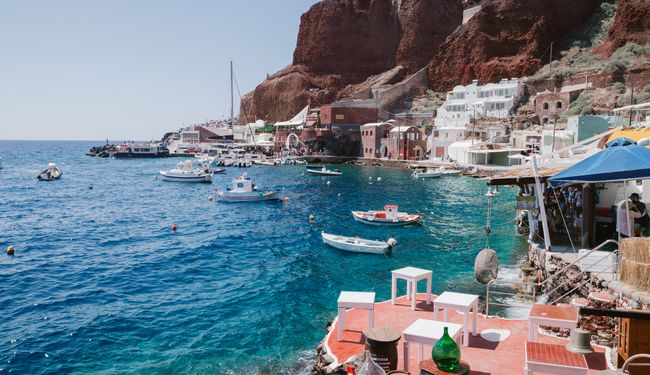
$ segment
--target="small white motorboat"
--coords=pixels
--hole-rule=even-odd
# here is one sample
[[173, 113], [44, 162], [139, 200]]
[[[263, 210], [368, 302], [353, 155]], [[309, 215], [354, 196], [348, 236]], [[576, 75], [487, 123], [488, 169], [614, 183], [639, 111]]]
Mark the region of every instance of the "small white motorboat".
[[324, 243], [341, 250], [359, 253], [384, 254], [390, 254], [392, 248], [397, 242], [395, 239], [391, 238], [386, 241], [377, 241], [364, 239], [357, 237], [349, 237], [330, 234], [323, 232], [321, 233]]
[[343, 174], [337, 169], [333, 170], [329, 170], [324, 167], [320, 168], [322, 169], [307, 169], [307, 172], [314, 175], [331, 176], [339, 176]]
[[59, 179], [62, 175], [62, 170], [54, 163], [48, 163], [48, 167], [42, 170], [38, 176], [37, 177], [38, 180], [43, 181], [53, 181]]
[[371, 225], [377, 225], [400, 226], [419, 223], [420, 220], [425, 214], [410, 214], [398, 211], [398, 205], [385, 205], [383, 211], [352, 211], [352, 215], [356, 221]]
[[456, 169], [449, 169], [445, 167], [441, 167], [438, 171], [443, 175], [441, 176], [456, 176], [460, 175], [461, 171]]
[[437, 178], [442, 176], [442, 172], [430, 169], [419, 169], [421, 170], [416, 170], [410, 175], [414, 178]]
[[187, 161], [179, 162], [175, 168], [167, 171], [160, 171], [160, 176], [162, 174], [163, 180], [179, 182], [196, 182], [203, 183], [201, 182], [210, 183], [212, 180], [212, 174], [207, 171], [194, 168], [192, 161]]
[[257, 187], [252, 182], [251, 178], [245, 173], [243, 175], [239, 176], [232, 180], [232, 187], [223, 191], [216, 189], [218, 199], [228, 202], [251, 202], [275, 200], [280, 200], [280, 190], [259, 191]]

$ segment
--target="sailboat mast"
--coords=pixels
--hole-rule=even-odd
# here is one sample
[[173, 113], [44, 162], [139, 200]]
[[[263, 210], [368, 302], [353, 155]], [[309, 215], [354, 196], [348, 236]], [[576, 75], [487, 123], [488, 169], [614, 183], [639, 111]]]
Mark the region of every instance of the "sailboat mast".
[[231, 60], [230, 62], [230, 82], [231, 104], [231, 116], [232, 138], [232, 142], [234, 145], [235, 137], [235, 130], [234, 125], [235, 127], [234, 114], [234, 98], [233, 77], [233, 64]]

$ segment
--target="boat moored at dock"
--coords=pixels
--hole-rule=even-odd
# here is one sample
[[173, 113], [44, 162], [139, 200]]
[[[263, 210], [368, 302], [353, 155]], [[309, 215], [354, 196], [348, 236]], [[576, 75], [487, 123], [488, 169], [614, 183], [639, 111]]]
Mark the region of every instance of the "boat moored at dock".
[[203, 183], [201, 182], [210, 183], [212, 180], [212, 174], [203, 170], [195, 168], [190, 160], [179, 162], [175, 168], [167, 171], [160, 171], [160, 176], [161, 174], [164, 180], [178, 182], [196, 182]]
[[382, 211], [352, 211], [352, 215], [356, 221], [371, 225], [379, 225], [400, 226], [419, 223], [424, 214], [410, 214], [398, 211], [398, 205], [386, 205]]
[[218, 199], [228, 202], [251, 202], [275, 200], [280, 200], [280, 190], [259, 191], [248, 175], [245, 173], [242, 175], [237, 177], [232, 180], [232, 187], [228, 188], [224, 191], [216, 189]]
[[390, 254], [394, 245], [397, 243], [395, 239], [391, 238], [386, 241], [379, 241], [363, 239], [358, 237], [350, 237], [342, 236], [321, 232], [322, 240], [327, 244], [338, 249], [350, 252], [377, 254]]
[[163, 144], [147, 144], [125, 143], [116, 146], [115, 151], [110, 153], [109, 155], [115, 158], [153, 158], [168, 157], [170, 156], [169, 149]]
[[443, 173], [437, 170], [427, 169], [420, 169], [414, 171], [411, 176], [416, 179], [421, 178], [436, 178], [440, 177], [444, 174]]

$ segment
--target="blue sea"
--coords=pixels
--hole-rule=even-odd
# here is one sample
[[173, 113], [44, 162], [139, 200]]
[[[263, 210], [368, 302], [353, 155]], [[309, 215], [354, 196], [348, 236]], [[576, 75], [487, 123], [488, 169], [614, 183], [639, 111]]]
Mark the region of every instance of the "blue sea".
[[[3, 159], [0, 184], [0, 373], [32, 374], [87, 373], [114, 374], [256, 374], [262, 372], [299, 373], [309, 366], [327, 325], [336, 315], [336, 299], [341, 290], [376, 291], [378, 301], [390, 298], [390, 270], [406, 266], [433, 269], [433, 291], [437, 294], [447, 290], [484, 294], [485, 288], [473, 280], [474, 256], [485, 246], [486, 182], [461, 176], [415, 181], [407, 170], [374, 167], [338, 166], [345, 175], [329, 178], [306, 175], [304, 166], [271, 167], [257, 166], [246, 170], [259, 187], [282, 187], [290, 202], [231, 204], [208, 201], [215, 187], [225, 188], [241, 169], [229, 169], [226, 174], [215, 176], [212, 185], [165, 182], [157, 178], [158, 170], [171, 168], [179, 159], [124, 160], [91, 158], [83, 154], [97, 142], [0, 141], [0, 155]], [[491, 247], [498, 251], [502, 268], [513, 267], [525, 251], [525, 238], [514, 235], [514, 190], [504, 190], [494, 198]], [[396, 228], [371, 227], [353, 221], [349, 210], [380, 209], [385, 203], [398, 203], [401, 211], [426, 213], [423, 226]], [[349, 254], [323, 245], [320, 231], [385, 240], [392, 236], [399, 241], [391, 256]], [[49, 162], [55, 162], [63, 169], [63, 178], [54, 182], [38, 182], [35, 175]], [[15, 256], [5, 255], [7, 245], [15, 246]], [[316, 222], [307, 221], [312, 212]], [[178, 231], [169, 230], [176, 223]]]

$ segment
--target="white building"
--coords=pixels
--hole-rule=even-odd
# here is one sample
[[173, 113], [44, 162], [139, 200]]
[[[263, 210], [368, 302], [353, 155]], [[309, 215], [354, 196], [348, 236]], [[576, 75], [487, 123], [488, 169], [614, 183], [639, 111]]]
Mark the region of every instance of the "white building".
[[467, 139], [467, 135], [472, 133], [468, 128], [473, 118], [491, 118], [500, 119], [507, 118], [517, 96], [520, 82], [516, 79], [504, 79], [497, 83], [489, 83], [480, 87], [477, 80], [466, 86], [459, 85], [447, 94], [447, 99], [437, 111], [434, 130], [431, 137], [430, 144], [432, 157], [445, 158], [448, 154], [447, 148], [451, 143]]

